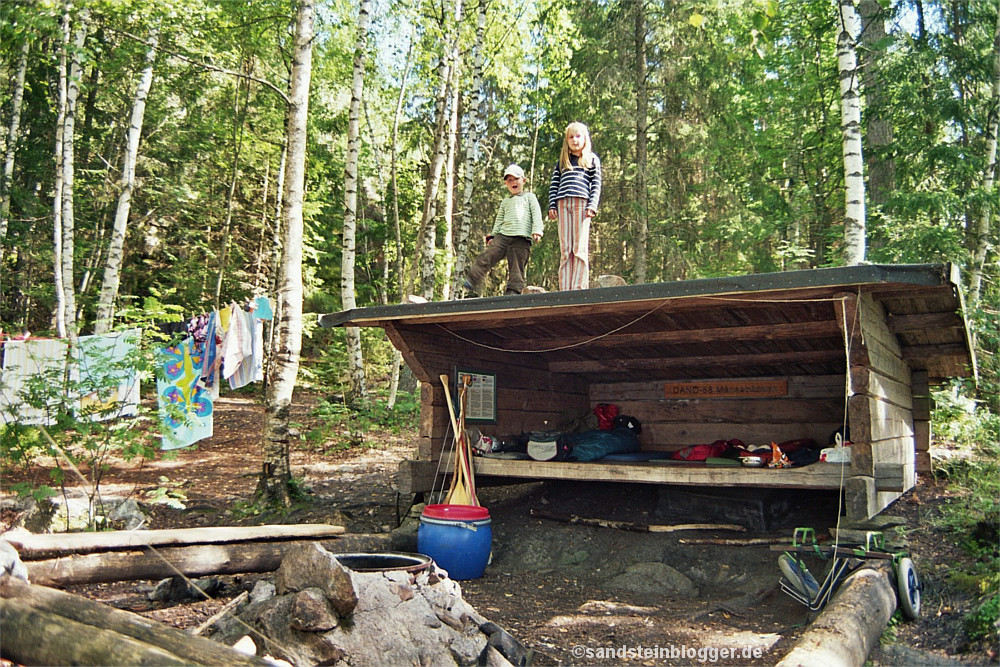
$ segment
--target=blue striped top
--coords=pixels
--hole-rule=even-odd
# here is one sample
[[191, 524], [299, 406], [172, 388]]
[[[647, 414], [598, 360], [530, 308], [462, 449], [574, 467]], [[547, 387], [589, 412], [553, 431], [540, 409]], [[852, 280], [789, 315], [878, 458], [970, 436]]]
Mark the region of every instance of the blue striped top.
[[587, 199], [587, 208], [597, 212], [601, 193], [602, 181], [601, 163], [597, 155], [593, 155], [593, 163], [590, 168], [584, 169], [578, 165], [579, 157], [571, 154], [570, 159], [573, 166], [570, 170], [561, 170], [557, 162], [550, 181], [548, 205], [549, 210], [556, 210], [556, 201], [568, 197], [581, 197]]

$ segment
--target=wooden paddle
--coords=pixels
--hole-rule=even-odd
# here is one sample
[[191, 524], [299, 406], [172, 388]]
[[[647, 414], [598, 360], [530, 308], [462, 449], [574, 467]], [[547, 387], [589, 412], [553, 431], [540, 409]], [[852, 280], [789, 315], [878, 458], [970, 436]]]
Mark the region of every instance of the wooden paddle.
[[443, 374], [439, 376], [445, 391], [447, 404], [454, 434], [454, 442], [453, 455], [455, 459], [453, 468], [451, 484], [445, 499], [445, 504], [461, 504], [470, 505], [472, 500], [465, 475], [465, 469], [461, 462], [460, 451], [463, 438], [455, 415], [448, 383], [448, 376]]

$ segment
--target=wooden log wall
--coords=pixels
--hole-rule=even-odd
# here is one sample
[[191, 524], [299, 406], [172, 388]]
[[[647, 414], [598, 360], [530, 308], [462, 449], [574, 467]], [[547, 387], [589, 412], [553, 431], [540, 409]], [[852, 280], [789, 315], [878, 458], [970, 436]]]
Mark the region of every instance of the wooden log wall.
[[[845, 375], [753, 378], [753, 381], [787, 381], [787, 394], [780, 396], [742, 397], [708, 397], [684, 398], [668, 397], [664, 382], [601, 383], [590, 385], [590, 405], [604, 402], [618, 405], [621, 413], [637, 417], [643, 425], [640, 441], [643, 451], [674, 451], [686, 446], [736, 438], [748, 444], [766, 444], [802, 438], [811, 438], [824, 447], [833, 432], [843, 425], [846, 381]], [[707, 380], [689, 383], [694, 386], [714, 381]]]
[[554, 429], [566, 415], [582, 413], [589, 409], [586, 382], [576, 376], [551, 372], [540, 361], [539, 355], [507, 353], [473, 345], [456, 338], [408, 333], [405, 344], [397, 332], [387, 327], [390, 336], [421, 383], [421, 417], [419, 429], [418, 460], [436, 459], [445, 444], [450, 447], [452, 431], [445, 393], [439, 375], [448, 375], [457, 418], [457, 393], [454, 384], [455, 368], [494, 375], [496, 379], [496, 424], [474, 423], [485, 435], [502, 437], [535, 430]]
[[912, 375], [913, 387], [913, 421], [916, 459], [915, 464], [917, 473], [931, 473], [931, 462], [929, 450], [932, 437], [931, 418], [931, 412], [933, 408], [933, 400], [930, 393], [929, 377], [927, 371], [914, 371]]
[[899, 492], [876, 491], [875, 468], [880, 463], [902, 464], [904, 472], [904, 492], [915, 485], [915, 447], [913, 385], [912, 374], [896, 337], [889, 329], [883, 307], [868, 294], [847, 297], [841, 306], [842, 321], [850, 348], [850, 386], [849, 415], [852, 450], [851, 478], [845, 496], [848, 519], [863, 520], [875, 515], [900, 496]]

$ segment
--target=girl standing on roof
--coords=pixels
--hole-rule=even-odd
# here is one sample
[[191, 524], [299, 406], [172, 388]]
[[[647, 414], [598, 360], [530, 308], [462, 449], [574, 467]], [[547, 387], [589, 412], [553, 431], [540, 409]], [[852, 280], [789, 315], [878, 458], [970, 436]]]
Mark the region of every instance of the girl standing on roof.
[[597, 213], [601, 193], [602, 177], [600, 158], [593, 152], [589, 129], [583, 123], [573, 122], [567, 126], [559, 160], [551, 177], [549, 191], [548, 214], [550, 219], [557, 220], [561, 251], [559, 271], [559, 289], [564, 290], [587, 289], [589, 285], [589, 239], [590, 221]]

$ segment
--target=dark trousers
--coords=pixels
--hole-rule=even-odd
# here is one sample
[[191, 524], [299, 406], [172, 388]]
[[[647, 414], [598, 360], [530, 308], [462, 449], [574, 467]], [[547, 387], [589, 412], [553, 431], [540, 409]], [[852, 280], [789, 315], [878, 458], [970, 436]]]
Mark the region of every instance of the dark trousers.
[[508, 265], [508, 278], [505, 294], [520, 294], [526, 286], [526, 280], [525, 273], [530, 254], [531, 240], [525, 237], [497, 234], [486, 248], [475, 260], [468, 270], [468, 276], [470, 281], [478, 291], [486, 275], [497, 263], [506, 257]]

